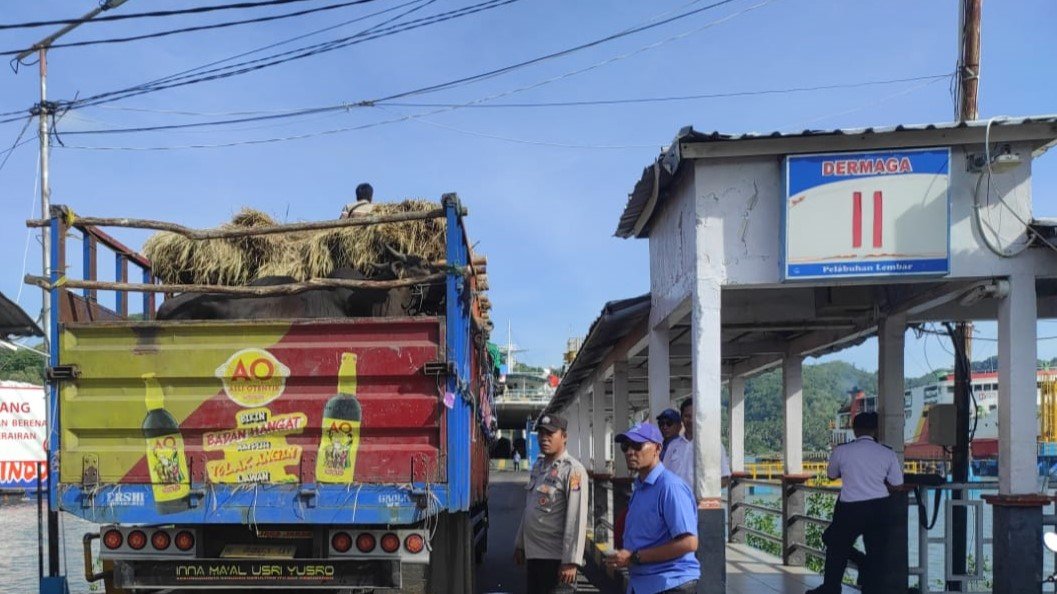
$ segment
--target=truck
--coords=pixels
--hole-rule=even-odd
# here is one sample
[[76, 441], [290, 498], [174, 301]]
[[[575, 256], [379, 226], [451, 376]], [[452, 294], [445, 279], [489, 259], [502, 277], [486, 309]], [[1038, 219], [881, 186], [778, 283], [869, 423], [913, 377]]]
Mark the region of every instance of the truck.
[[[157, 293], [174, 291], [156, 281], [149, 261], [104, 231], [106, 225], [166, 229], [155, 222], [75, 216], [69, 208], [54, 206], [45, 224], [51, 239], [50, 279], [35, 279], [47, 292], [53, 313], [50, 326], [49, 409], [55, 413], [48, 444], [50, 507], [101, 526], [84, 537], [85, 579], [104, 582], [107, 593], [253, 588], [274, 591], [345, 591], [473, 592], [475, 567], [487, 547], [488, 445], [494, 434], [492, 411], [495, 376], [486, 345], [490, 323], [482, 312], [483, 264], [472, 255], [458, 196], [445, 194], [435, 215], [446, 224], [442, 282], [444, 298], [440, 314], [312, 319], [155, 320]], [[73, 228], [83, 238], [81, 280], [67, 278], [67, 256]], [[99, 280], [99, 255], [105, 248], [114, 252], [114, 282]], [[142, 314], [130, 315], [130, 300], [142, 293]], [[129, 266], [140, 269], [143, 283], [129, 283]], [[62, 579], [54, 563], [44, 583]], [[106, 292], [113, 293], [113, 307], [103, 306]], [[317, 222], [316, 229], [344, 222]]]

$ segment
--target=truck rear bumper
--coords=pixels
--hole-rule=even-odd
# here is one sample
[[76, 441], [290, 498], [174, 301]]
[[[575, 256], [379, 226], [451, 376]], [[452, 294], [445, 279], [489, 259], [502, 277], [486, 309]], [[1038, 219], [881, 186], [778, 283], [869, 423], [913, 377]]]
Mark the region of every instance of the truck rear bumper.
[[397, 561], [310, 559], [276, 560], [190, 559], [186, 560], [116, 560], [114, 567], [114, 584], [120, 588], [161, 588], [206, 589], [216, 587], [258, 589], [295, 589], [300, 590], [346, 588], [401, 588], [401, 563]]

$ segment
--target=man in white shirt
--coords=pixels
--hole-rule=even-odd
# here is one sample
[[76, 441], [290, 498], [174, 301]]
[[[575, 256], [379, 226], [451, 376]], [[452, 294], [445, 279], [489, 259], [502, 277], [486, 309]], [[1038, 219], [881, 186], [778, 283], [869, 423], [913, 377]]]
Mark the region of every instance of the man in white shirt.
[[[686, 398], [680, 406], [680, 414], [684, 432], [669, 444], [667, 455], [663, 460], [665, 467], [680, 476], [693, 490], [695, 472], [693, 443], [693, 403], [691, 398]], [[728, 486], [731, 474], [729, 459], [725, 447], [721, 446], [721, 485], [724, 487]]]
[[373, 187], [368, 183], [362, 183], [357, 186], [355, 191], [357, 202], [345, 205], [339, 218], [344, 219], [351, 218], [355, 216], [363, 216], [371, 214], [373, 207]]
[[869, 594], [881, 586], [883, 567], [882, 559], [886, 551], [889, 510], [889, 489], [903, 484], [902, 467], [897, 455], [888, 447], [877, 443], [878, 414], [874, 413], [859, 413], [853, 420], [855, 440], [835, 448], [830, 457], [828, 475], [830, 479], [842, 478], [842, 486], [834, 511], [832, 522], [823, 535], [826, 551], [824, 582], [820, 587], [810, 590], [807, 594], [836, 594], [840, 592], [843, 574], [857, 537], [862, 536], [866, 550], [865, 560], [859, 570], [863, 594]]

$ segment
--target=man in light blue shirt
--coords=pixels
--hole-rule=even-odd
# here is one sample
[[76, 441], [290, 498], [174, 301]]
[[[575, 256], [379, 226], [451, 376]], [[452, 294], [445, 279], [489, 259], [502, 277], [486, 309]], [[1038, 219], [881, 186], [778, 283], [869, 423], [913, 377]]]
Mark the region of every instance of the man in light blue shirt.
[[659, 461], [663, 438], [657, 426], [642, 422], [616, 438], [625, 456], [628, 469], [637, 475], [629, 505], [623, 542], [625, 548], [616, 551], [607, 558], [607, 564], [617, 568], [627, 567], [629, 574], [628, 594], [679, 594], [696, 592], [700, 569], [695, 553], [698, 545], [697, 532], [697, 508], [689, 486]]

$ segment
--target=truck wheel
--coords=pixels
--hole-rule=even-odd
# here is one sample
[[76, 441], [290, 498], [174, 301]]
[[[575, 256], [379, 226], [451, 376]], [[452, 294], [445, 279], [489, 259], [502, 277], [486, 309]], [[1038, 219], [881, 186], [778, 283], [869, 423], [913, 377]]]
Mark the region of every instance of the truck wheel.
[[475, 578], [473, 529], [470, 514], [466, 512], [443, 513], [439, 516], [437, 528], [432, 543], [429, 577], [429, 592], [436, 594], [469, 594], [475, 592]]

